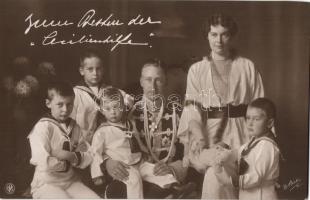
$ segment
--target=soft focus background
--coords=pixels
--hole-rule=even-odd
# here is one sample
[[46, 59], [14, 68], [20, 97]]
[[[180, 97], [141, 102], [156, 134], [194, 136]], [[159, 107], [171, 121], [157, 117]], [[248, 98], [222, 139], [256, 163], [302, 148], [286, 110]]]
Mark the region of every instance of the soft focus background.
[[[277, 122], [276, 126], [283, 155], [286, 159], [283, 165], [283, 184], [288, 184], [290, 180], [296, 180], [300, 183], [300, 187], [285, 191], [284, 197], [293, 198], [303, 198], [307, 196], [308, 180], [308, 128], [309, 120], [308, 116], [309, 90], [309, 68], [310, 4], [297, 2], [250, 2], [164, 1], [113, 1], [95, 0], [85, 1], [79, 0], [55, 1], [29, 0], [13, 0], [0, 2], [0, 71], [2, 87], [0, 96], [1, 100], [1, 123], [0, 127], [1, 167], [0, 175], [1, 187], [6, 181], [16, 182], [18, 191], [22, 192], [25, 188], [24, 184], [29, 182], [29, 177], [22, 179], [22, 172], [23, 166], [19, 167], [22, 159], [27, 163], [28, 155], [19, 153], [27, 151], [27, 142], [26, 137], [43, 108], [38, 106], [43, 103], [41, 95], [33, 95], [28, 98], [5, 95], [12, 82], [17, 82], [24, 79], [27, 73], [36, 77], [42, 86], [45, 80], [54, 76], [38, 72], [37, 66], [44, 61], [53, 65], [56, 74], [62, 78], [68, 79], [73, 84], [79, 80], [78, 67], [79, 63], [78, 56], [86, 45], [58, 46], [43, 47], [39, 45], [29, 46], [30, 41], [39, 42], [44, 34], [58, 29], [53, 28], [39, 29], [24, 35], [27, 24], [24, 20], [30, 13], [34, 13], [34, 18], [63, 20], [70, 19], [77, 21], [88, 9], [96, 9], [96, 18], [105, 18], [111, 13], [125, 21], [139, 14], [146, 17], [150, 16], [155, 20], [162, 20], [162, 25], [147, 25], [138, 27], [88, 28], [80, 33], [78, 29], [64, 28], [59, 34], [69, 35], [73, 34], [92, 33], [93, 37], [100, 39], [107, 33], [134, 33], [133, 40], [140, 42], [149, 42], [152, 47], [144, 46], [121, 46], [110, 52], [110, 45], [96, 45], [104, 57], [104, 65], [108, 69], [105, 78], [114, 86], [125, 88], [129, 91], [137, 91], [140, 72], [140, 68], [145, 60], [152, 57], [160, 58], [168, 64], [168, 80], [167, 93], [178, 93], [183, 96], [186, 79], [186, 73], [190, 64], [208, 53], [208, 45], [203, 33], [202, 24], [205, 19], [217, 11], [230, 15], [235, 18], [239, 26], [239, 32], [235, 41], [235, 45], [240, 54], [251, 59], [261, 73], [265, 87], [266, 95], [275, 102], [277, 109]], [[151, 32], [155, 36], [150, 37]]]

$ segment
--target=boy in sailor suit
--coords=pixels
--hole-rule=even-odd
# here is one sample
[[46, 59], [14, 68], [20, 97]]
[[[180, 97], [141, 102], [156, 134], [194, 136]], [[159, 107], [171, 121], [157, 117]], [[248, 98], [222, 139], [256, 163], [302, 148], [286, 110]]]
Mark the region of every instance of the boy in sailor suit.
[[[88, 144], [91, 144], [92, 138], [94, 133], [101, 121], [103, 121], [101, 114], [98, 112], [99, 108], [99, 99], [103, 94], [105, 89], [108, 85], [104, 84], [103, 79], [104, 73], [104, 69], [101, 57], [97, 52], [93, 51], [87, 51], [80, 57], [80, 64], [79, 71], [83, 79], [81, 82], [74, 87], [75, 98], [74, 103], [74, 107], [72, 112], [71, 117], [76, 120], [77, 124], [81, 127], [83, 134], [84, 138], [87, 140]], [[130, 106], [130, 101], [133, 101], [131, 96], [122, 91], [125, 101], [126, 105]]]
[[46, 198], [50, 199], [55, 198], [60, 198], [64, 199], [69, 198], [100, 198], [94, 192], [87, 187], [80, 181], [73, 168], [73, 167], [84, 168], [92, 162], [92, 158], [87, 149], [79, 128], [74, 121], [69, 116], [72, 110], [74, 98], [74, 93], [72, 87], [68, 84], [64, 82], [55, 82], [50, 84], [47, 90], [46, 106], [50, 109], [50, 113], [45, 116], [38, 121], [29, 135], [32, 156], [30, 162], [36, 167], [31, 187], [31, 192], [34, 198]]
[[[91, 166], [91, 173], [93, 180], [96, 185], [104, 183], [103, 176], [108, 175], [117, 180], [126, 184], [126, 197], [130, 199], [135, 198], [139, 199], [143, 197], [143, 192], [142, 179], [147, 180], [162, 187], [168, 186], [176, 182], [176, 180], [171, 173], [163, 176], [154, 176], [153, 171], [154, 165], [143, 161], [141, 152], [135, 151], [134, 146], [138, 144], [142, 151], [147, 152], [147, 150], [138, 137], [133, 124], [125, 119], [124, 104], [123, 96], [119, 90], [115, 88], [109, 87], [105, 91], [102, 101], [101, 111], [104, 115], [107, 121], [100, 125], [93, 138], [92, 145], [92, 150], [94, 154], [94, 160]], [[129, 176], [123, 180], [119, 175], [120, 171], [115, 171], [115, 173], [108, 172], [107, 174], [104, 174], [101, 169], [101, 164], [108, 159], [114, 161], [121, 162]], [[107, 189], [107, 195], [109, 198], [109, 189]]]
[[[231, 184], [239, 188], [239, 199], [244, 200], [252, 199], [255, 200], [262, 200], [266, 199], [274, 200], [278, 199], [275, 188], [276, 182], [279, 176], [279, 167], [280, 151], [275, 139], [276, 139], [272, 130], [275, 118], [275, 113], [276, 113], [274, 104], [269, 100], [265, 98], [258, 98], [249, 104], [246, 114], [246, 120], [247, 134], [251, 137], [250, 141], [240, 147], [238, 154], [238, 176], [231, 176], [220, 169], [216, 175], [217, 177], [222, 183]], [[224, 161], [223, 166], [227, 165], [227, 161]]]

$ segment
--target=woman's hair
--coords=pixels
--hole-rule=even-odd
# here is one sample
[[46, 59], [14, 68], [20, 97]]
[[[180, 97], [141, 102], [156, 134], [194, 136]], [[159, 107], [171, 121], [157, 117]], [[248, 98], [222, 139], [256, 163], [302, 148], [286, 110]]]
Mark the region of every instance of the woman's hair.
[[258, 98], [254, 100], [249, 104], [249, 107], [258, 108], [264, 111], [266, 114], [268, 118], [272, 118], [275, 119], [276, 117], [276, 108], [274, 103], [270, 100], [266, 98]]
[[225, 15], [221, 13], [219, 13], [211, 16], [204, 24], [204, 31], [206, 35], [208, 34], [211, 28], [211, 26], [215, 26], [220, 25], [228, 29], [229, 32], [231, 36], [235, 36], [236, 35], [238, 31], [238, 27], [236, 21], [235, 23], [234, 19], [229, 16]]

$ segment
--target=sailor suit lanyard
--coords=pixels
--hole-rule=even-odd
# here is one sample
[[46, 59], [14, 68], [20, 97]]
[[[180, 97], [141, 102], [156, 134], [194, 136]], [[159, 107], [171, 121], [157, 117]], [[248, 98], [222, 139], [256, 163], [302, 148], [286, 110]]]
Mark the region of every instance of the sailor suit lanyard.
[[[153, 159], [157, 162], [159, 162], [160, 161], [155, 154], [154, 154], [151, 142], [152, 140], [152, 138], [160, 136], [162, 134], [158, 133], [160, 134], [154, 132], [159, 128], [159, 124], [163, 116], [164, 106], [162, 102], [162, 104], [159, 112], [154, 122], [154, 119], [152, 119], [152, 123], [150, 126], [148, 122], [147, 108], [146, 101], [144, 101], [144, 105], [143, 109], [144, 115], [144, 130], [146, 139], [146, 143], [150, 153]], [[173, 134], [172, 139], [168, 153], [166, 157], [161, 160], [161, 161], [166, 162], [167, 162], [172, 152], [173, 147], [175, 142], [176, 136], [176, 123], [175, 119], [176, 119], [175, 107], [173, 105], [172, 123], [173, 121]]]

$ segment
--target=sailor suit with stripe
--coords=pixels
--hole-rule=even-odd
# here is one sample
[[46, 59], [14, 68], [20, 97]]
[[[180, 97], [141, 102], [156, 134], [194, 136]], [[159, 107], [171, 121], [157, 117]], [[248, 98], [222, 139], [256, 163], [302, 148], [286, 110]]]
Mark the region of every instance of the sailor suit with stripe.
[[248, 169], [245, 170], [244, 174], [240, 174], [239, 179], [239, 199], [245, 200], [249, 199], [258, 200], [262, 200], [266, 199], [270, 200], [274, 200], [278, 199], [277, 194], [275, 188], [276, 182], [279, 176], [279, 167], [280, 151], [277, 144], [271, 137], [263, 136], [257, 138], [253, 137], [251, 141], [247, 143], [240, 148], [238, 156], [239, 160], [239, 166], [241, 158], [245, 160], [248, 165]]
[[[82, 129], [82, 134], [86, 141], [90, 144], [95, 131], [101, 122], [104, 117], [99, 113], [100, 107], [100, 97], [102, 97], [104, 93], [105, 89], [109, 85], [102, 84], [96, 88], [92, 88], [87, 85], [83, 80], [79, 84], [74, 87], [75, 98], [73, 110], [71, 114], [71, 118], [75, 119], [77, 123]], [[133, 101], [131, 96], [125, 93], [124, 91], [120, 90], [124, 98], [125, 106], [126, 104], [129, 108], [132, 100]]]
[[55, 120], [51, 115], [47, 115], [39, 120], [34, 127], [28, 137], [30, 142], [31, 150], [31, 156], [30, 163], [36, 167], [34, 175], [31, 185], [31, 191], [34, 198], [99, 198], [94, 192], [81, 183], [73, 168], [72, 164], [65, 160], [61, 160], [54, 156], [52, 152], [60, 149], [75, 152], [78, 161], [74, 167], [81, 168], [85, 168], [93, 161], [89, 151], [84, 152], [76, 151], [76, 147], [84, 141], [80, 136], [81, 132], [75, 121], [69, 118], [66, 123], [61, 123]]

